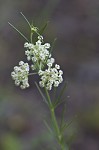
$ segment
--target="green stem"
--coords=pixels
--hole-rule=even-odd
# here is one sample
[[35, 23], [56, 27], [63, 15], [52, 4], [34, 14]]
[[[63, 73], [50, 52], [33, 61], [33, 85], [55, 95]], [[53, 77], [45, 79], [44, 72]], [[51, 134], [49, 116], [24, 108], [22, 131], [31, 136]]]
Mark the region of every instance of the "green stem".
[[31, 30], [30, 39], [32, 44], [33, 40], [31, 39], [33, 38], [33, 34]]
[[59, 144], [61, 148], [61, 150], [67, 150], [64, 145], [63, 140], [62, 142], [63, 136], [60, 131], [56, 118], [55, 113], [55, 109], [50, 109], [52, 121], [53, 121], [54, 128], [57, 139]]
[[52, 108], [52, 104], [49, 93], [48, 92], [45, 86], [45, 89], [44, 87], [45, 91], [47, 98], [49, 106], [49, 108]]
[[[47, 89], [45, 87], [45, 91], [48, 102], [51, 115], [52, 120], [55, 133], [59, 144], [61, 148], [61, 150], [66, 150], [66, 148], [65, 148], [62, 138], [63, 140], [63, 135], [62, 135], [60, 130], [58, 124], [55, 114], [55, 109], [51, 101], [51, 99]], [[68, 150], [68, 149], [67, 148], [67, 150]]]
[[58, 141], [61, 137], [60, 134], [60, 132], [57, 122], [55, 114], [55, 112], [54, 108], [51, 108], [50, 111], [51, 111], [51, 115], [54, 126], [54, 128], [58, 137]]
[[38, 73], [30, 73], [28, 74], [29, 76], [34, 75]]

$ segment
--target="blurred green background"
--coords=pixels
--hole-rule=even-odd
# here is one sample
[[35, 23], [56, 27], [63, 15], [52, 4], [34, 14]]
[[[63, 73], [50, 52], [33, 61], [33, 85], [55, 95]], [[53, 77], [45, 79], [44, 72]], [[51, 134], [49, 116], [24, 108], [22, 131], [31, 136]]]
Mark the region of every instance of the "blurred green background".
[[[31, 23], [33, 19], [33, 21], [35, 26], [41, 27], [45, 22], [49, 21], [49, 25], [44, 34], [45, 41], [52, 42], [57, 36], [57, 41], [54, 48], [53, 54], [56, 59], [57, 63], [61, 65], [61, 67], [64, 71], [64, 79], [68, 82], [67, 86], [67, 90], [65, 94], [67, 107], [66, 105], [67, 110], [65, 116], [67, 121], [71, 120], [75, 115], [79, 116], [77, 118], [68, 129], [66, 133], [66, 139], [69, 143], [68, 135], [72, 135], [71, 150], [99, 150], [99, 1], [97, 0], [23, 0], [20, 1], [16, 0], [0, 0], [0, 150], [52, 150], [54, 143], [58, 150], [56, 142], [47, 130], [43, 122], [44, 119], [49, 118], [49, 113], [38, 92], [34, 84], [35, 79], [31, 78], [30, 80], [31, 84], [30, 88], [26, 90], [22, 90], [15, 86], [12, 80], [10, 75], [13, 68], [21, 60], [27, 60], [24, 56], [24, 50], [23, 46], [25, 41], [20, 35], [9, 26], [8, 22], [12, 23], [28, 37], [30, 32], [26, 23], [20, 14], [21, 11], [28, 19]], [[60, 120], [60, 109], [57, 110], [57, 116]]]

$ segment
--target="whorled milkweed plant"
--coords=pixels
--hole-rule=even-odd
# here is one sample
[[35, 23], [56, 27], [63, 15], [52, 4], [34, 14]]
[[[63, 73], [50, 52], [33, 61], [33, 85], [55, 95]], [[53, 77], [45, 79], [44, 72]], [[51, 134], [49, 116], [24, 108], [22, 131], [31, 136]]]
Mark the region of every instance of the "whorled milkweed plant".
[[[49, 92], [50, 91], [54, 88], [54, 91], [56, 91], [56, 89], [63, 81], [63, 72], [60, 68], [60, 66], [56, 63], [54, 58], [52, 56], [52, 49], [53, 45], [48, 44], [50, 43], [45, 43], [42, 35], [44, 28], [45, 30], [46, 25], [45, 24], [41, 31], [36, 27], [33, 26], [33, 24], [31, 25], [25, 16], [21, 13], [21, 14], [27, 22], [30, 28], [30, 40], [29, 40], [14, 26], [10, 23], [9, 24], [17, 31], [18, 31], [21, 36], [25, 38], [26, 41], [24, 45], [25, 50], [25, 54], [27, 58], [27, 62], [20, 61], [18, 66], [15, 66], [13, 71], [11, 74], [12, 78], [14, 81], [16, 86], [20, 86], [21, 89], [25, 89], [29, 87], [30, 85], [28, 81], [29, 76], [32, 75], [38, 75], [40, 80], [39, 79], [39, 83], [35, 82], [37, 88], [41, 95], [43, 99], [47, 105], [50, 111], [51, 120], [52, 124], [52, 128], [46, 123], [48, 122], [44, 123], [47, 125], [48, 129], [52, 130], [52, 132], [54, 132], [55, 137], [59, 145], [61, 150], [69, 150], [68, 145], [67, 147], [66, 141], [64, 137], [64, 132], [68, 124], [64, 122], [64, 116], [62, 112], [62, 117], [60, 125], [58, 122], [55, 114], [55, 110], [57, 106], [62, 103], [62, 99], [61, 98], [63, 94], [64, 90], [66, 86], [65, 84], [56, 98], [55, 95], [53, 100]], [[36, 32], [37, 38], [36, 42], [33, 42], [33, 37]], [[29, 60], [31, 63], [31, 65], [28, 64]], [[43, 88], [43, 92], [42, 90]]]

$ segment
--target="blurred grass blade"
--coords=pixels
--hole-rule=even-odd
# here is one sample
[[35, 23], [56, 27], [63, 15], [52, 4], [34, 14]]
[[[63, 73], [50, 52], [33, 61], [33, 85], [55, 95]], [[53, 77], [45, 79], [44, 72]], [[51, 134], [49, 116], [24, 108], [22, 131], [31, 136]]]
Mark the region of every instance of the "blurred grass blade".
[[73, 141], [75, 140], [75, 135], [76, 137], [75, 133], [71, 133], [73, 134], [71, 135], [70, 136], [67, 140], [68, 146], [69, 146], [69, 150], [71, 150], [71, 146]]
[[[54, 148], [52, 149], [52, 145], [54, 144], [54, 139], [52, 135], [48, 133], [50, 132], [46, 131], [48, 132], [44, 131], [41, 133], [39, 132], [35, 137], [35, 139], [34, 137], [32, 141], [31, 139], [31, 146], [32, 144], [31, 148], [32, 146], [31, 150], [39, 150], [37, 149], [41, 150], [45, 150], [45, 147], [44, 147], [46, 144], [46, 150], [47, 150], [47, 146], [48, 148], [48, 150], [54, 150], [56, 150]], [[50, 145], [48, 144], [51, 143]]]
[[22, 34], [24, 33], [22, 33], [13, 25], [9, 22], [8, 22], [10, 26], [18, 32], [25, 40], [29, 42], [29, 40]]
[[40, 30], [39, 33], [41, 36], [47, 27], [49, 23], [49, 21], [48, 20]]
[[22, 12], [20, 12], [20, 13], [28, 24], [31, 30], [31, 25], [28, 20]]
[[50, 51], [50, 53], [52, 53], [55, 43], [57, 39], [58, 38], [55, 38], [51, 45], [52, 45]]
[[51, 129], [48, 124], [44, 119], [44, 123], [47, 128], [50, 132], [51, 133], [53, 133], [52, 129]]
[[37, 88], [43, 99], [46, 104], [48, 105], [48, 103], [43, 93], [37, 83], [36, 81], [35, 84]]

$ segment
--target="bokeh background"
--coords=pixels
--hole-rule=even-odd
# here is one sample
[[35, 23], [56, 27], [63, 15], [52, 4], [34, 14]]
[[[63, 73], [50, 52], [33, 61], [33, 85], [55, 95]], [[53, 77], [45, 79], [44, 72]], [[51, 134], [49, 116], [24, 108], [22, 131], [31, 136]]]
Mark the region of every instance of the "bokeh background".
[[[36, 26], [41, 27], [45, 22], [49, 21], [49, 24], [44, 34], [45, 41], [52, 42], [57, 36], [57, 41], [54, 48], [53, 54], [56, 59], [57, 63], [61, 65], [61, 67], [64, 71], [64, 78], [67, 82], [67, 89], [65, 94], [66, 100], [66, 110], [65, 117], [68, 123], [72, 118], [78, 117], [72, 123], [66, 132], [66, 140], [71, 144], [71, 150], [99, 150], [99, 0], [20, 0], [22, 1], [14, 0], [0, 0], [0, 150], [51, 150], [55, 148], [52, 145], [56, 144], [53, 138], [49, 133], [46, 128], [43, 121], [44, 119], [49, 118], [49, 113], [38, 92], [34, 84], [35, 79], [31, 78], [30, 80], [31, 84], [30, 88], [26, 90], [22, 90], [15, 86], [12, 80], [10, 75], [13, 68], [21, 60], [27, 60], [24, 56], [24, 50], [23, 46], [25, 41], [18, 33], [9, 26], [8, 22], [10, 22], [14, 25], [20, 30], [29, 38], [29, 31], [28, 27], [26, 23], [20, 14], [21, 11], [28, 19], [31, 23], [33, 21]], [[60, 110], [63, 108], [58, 108], [57, 112], [57, 116], [60, 120]]]

